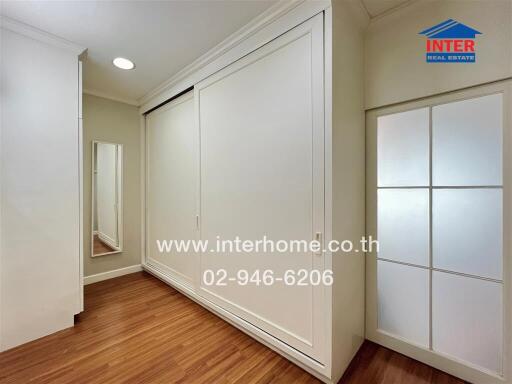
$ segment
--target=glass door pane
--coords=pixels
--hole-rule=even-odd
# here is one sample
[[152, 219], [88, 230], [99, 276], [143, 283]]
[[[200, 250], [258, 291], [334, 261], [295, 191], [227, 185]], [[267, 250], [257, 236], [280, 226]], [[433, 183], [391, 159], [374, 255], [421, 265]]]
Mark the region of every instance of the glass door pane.
[[471, 186], [502, 185], [502, 131], [503, 119], [501, 94], [490, 95], [436, 106], [432, 108], [432, 154], [433, 186]]
[[433, 292], [433, 306], [432, 310], [433, 330], [433, 349], [437, 351], [472, 363], [494, 372], [501, 373], [502, 369], [502, 299], [502, 284], [484, 280], [440, 272], [434, 272], [432, 284]]
[[502, 239], [503, 235], [502, 224], [502, 189], [487, 188], [483, 189], [463, 189], [434, 189], [433, 194], [433, 260], [435, 268], [489, 278], [502, 279]]
[[378, 170], [378, 187], [392, 186], [429, 186], [429, 111], [427, 107], [422, 109], [409, 111], [378, 117], [378, 146], [377, 150], [378, 156], [377, 166]]

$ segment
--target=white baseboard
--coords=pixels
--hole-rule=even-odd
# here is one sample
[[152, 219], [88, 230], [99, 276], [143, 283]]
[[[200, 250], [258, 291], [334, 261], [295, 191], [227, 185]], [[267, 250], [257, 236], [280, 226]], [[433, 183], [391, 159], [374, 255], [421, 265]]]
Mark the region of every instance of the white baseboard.
[[121, 276], [137, 272], [142, 271], [142, 268], [140, 264], [127, 267], [114, 270], [101, 273], [84, 277], [84, 285], [86, 285], [102, 281]]

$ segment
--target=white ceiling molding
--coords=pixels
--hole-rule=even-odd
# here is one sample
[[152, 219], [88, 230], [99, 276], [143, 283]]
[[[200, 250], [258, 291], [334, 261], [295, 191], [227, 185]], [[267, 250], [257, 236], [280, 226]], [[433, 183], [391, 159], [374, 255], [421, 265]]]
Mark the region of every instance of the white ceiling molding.
[[386, 10], [383, 12], [373, 17], [371, 17], [371, 21], [373, 21], [384, 17], [397, 11], [414, 3], [418, 1], [419, 0], [408, 0], [396, 6]]
[[362, 9], [363, 9], [367, 16], [370, 21], [372, 17], [366, 6], [366, 3], [365, 5], [364, 0], [359, 0], [359, 3]]
[[371, 20], [371, 18], [362, 0], [358, 0], [360, 1], [355, 1], [351, 2], [347, 5], [353, 8], [355, 13], [356, 14], [352, 14], [353, 17], [356, 17], [358, 22], [363, 24], [365, 29], [369, 24]]
[[207, 64], [219, 57], [227, 51], [263, 28], [291, 10], [302, 4], [306, 0], [286, 0], [278, 2], [259, 15], [250, 22], [204, 54], [190, 64], [185, 67], [159, 86], [147, 93], [138, 100], [139, 105], [143, 105], [160, 94], [171, 88], [180, 81]]
[[118, 102], [135, 106], [139, 107], [140, 105], [138, 101], [129, 99], [112, 96], [106, 93], [93, 90], [89, 89], [83, 89], [83, 93], [89, 95], [103, 98]]
[[369, 17], [371, 22], [386, 16], [398, 10], [408, 6], [417, 1], [418, 0], [387, 0], [387, 2], [383, 2], [382, 0], [360, 0], [359, 2], [365, 10]]
[[8, 30], [47, 44], [63, 49], [69, 50], [79, 56], [83, 54], [86, 50], [86, 48], [67, 40], [33, 27], [5, 16], [0, 16], [0, 24], [1, 28]]

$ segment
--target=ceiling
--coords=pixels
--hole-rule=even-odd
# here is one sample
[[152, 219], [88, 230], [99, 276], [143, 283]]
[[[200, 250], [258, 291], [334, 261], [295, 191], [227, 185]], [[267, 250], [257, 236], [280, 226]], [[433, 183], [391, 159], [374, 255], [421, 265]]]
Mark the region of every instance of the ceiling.
[[[40, 29], [88, 48], [87, 59], [84, 65], [84, 89], [109, 97], [123, 100], [134, 103], [190, 63], [226, 38], [275, 3], [277, 0], [170, 1], [11, 1], [1, 0], [1, 14]], [[129, 58], [136, 64], [136, 69], [129, 71], [119, 70], [112, 65], [112, 59], [119, 56]]]
[[363, 3], [370, 17], [373, 18], [378, 16], [390, 10], [406, 3], [410, 2], [410, 0], [362, 0]]

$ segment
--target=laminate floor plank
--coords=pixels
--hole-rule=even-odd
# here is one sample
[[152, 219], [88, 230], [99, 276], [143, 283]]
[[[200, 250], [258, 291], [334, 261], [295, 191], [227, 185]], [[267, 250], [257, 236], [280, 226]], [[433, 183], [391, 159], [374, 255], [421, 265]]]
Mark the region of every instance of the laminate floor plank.
[[[126, 383], [185, 384], [189, 383], [256, 384], [321, 383], [317, 379], [268, 348], [256, 341], [159, 280], [144, 272], [140, 272], [85, 286], [85, 311], [78, 316], [74, 327], [23, 345], [0, 354], [0, 384], [56, 384], [113, 384]], [[340, 382], [344, 384], [427, 384], [459, 384], [463, 382], [432, 368], [366, 341]]]

